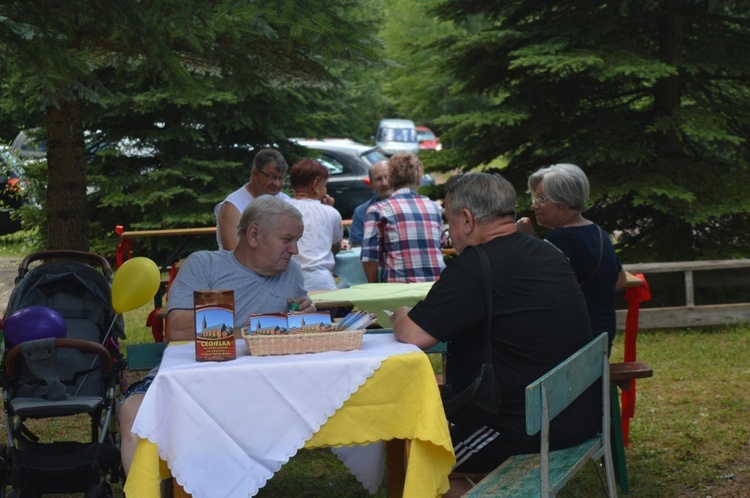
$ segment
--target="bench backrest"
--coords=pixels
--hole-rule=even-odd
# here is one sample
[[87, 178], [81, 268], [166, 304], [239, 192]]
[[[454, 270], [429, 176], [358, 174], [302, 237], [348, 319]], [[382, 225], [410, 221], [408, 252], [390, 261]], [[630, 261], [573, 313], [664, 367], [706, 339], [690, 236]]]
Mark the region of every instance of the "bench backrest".
[[557, 366], [531, 384], [527, 386], [525, 394], [526, 418], [526, 430], [529, 435], [534, 435], [542, 429], [543, 421], [544, 401], [542, 397], [546, 396], [549, 421], [567, 407], [590, 386], [599, 379], [601, 383], [608, 380], [608, 358], [607, 353], [608, 335], [603, 333]]
[[[606, 490], [610, 498], [617, 497], [610, 439], [609, 384], [609, 365], [607, 352], [608, 334], [603, 333], [526, 388], [526, 418], [527, 434], [532, 435], [541, 432], [539, 454], [512, 455], [468, 492], [466, 496], [555, 496], [589, 459], [596, 461], [603, 459], [607, 478]], [[598, 380], [602, 390], [602, 431], [589, 439], [564, 449], [550, 453], [550, 421]]]

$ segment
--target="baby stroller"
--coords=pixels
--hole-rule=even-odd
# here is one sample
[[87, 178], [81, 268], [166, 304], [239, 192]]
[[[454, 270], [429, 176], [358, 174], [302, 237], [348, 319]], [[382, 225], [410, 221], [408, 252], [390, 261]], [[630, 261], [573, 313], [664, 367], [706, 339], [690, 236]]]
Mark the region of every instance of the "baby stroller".
[[[4, 419], [8, 445], [0, 449], [4, 461], [0, 470], [0, 497], [11, 486], [10, 497], [34, 497], [46, 493], [85, 493], [86, 497], [112, 497], [110, 483], [119, 482], [124, 475], [116, 442], [116, 421], [113, 414], [115, 403], [114, 394], [124, 362], [117, 342], [124, 337], [124, 321], [111, 307], [112, 270], [107, 260], [97, 254], [74, 251], [45, 251], [30, 254], [21, 263], [4, 319], [8, 333], [8, 318], [21, 309], [32, 306], [45, 306], [59, 313], [65, 321], [67, 332], [65, 338], [42, 338], [13, 345], [5, 337], [2, 376]], [[72, 417], [72, 422], [90, 419], [90, 436], [71, 441], [44, 441], [29, 428], [33, 420]], [[37, 261], [43, 262], [30, 269], [30, 264]]]

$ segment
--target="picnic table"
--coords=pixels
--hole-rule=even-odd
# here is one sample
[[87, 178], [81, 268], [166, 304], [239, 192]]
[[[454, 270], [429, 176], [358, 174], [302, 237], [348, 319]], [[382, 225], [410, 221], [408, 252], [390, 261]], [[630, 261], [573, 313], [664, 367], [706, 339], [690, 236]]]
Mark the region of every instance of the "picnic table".
[[[173, 475], [185, 491], [201, 496], [252, 497], [298, 449], [336, 446], [339, 457], [371, 491], [378, 488], [382, 477], [384, 449], [387, 456], [388, 496], [433, 497], [448, 491], [448, 474], [456, 461], [431, 364], [425, 354], [413, 346], [396, 342], [390, 334], [364, 335], [361, 350], [278, 356], [249, 356], [245, 342], [237, 341], [237, 360], [224, 362], [196, 362], [193, 344], [170, 344], [166, 349], [159, 372], [144, 399], [133, 428], [140, 438], [124, 491], [129, 496], [158, 496], [159, 480]], [[408, 452], [404, 440], [410, 440]], [[387, 449], [380, 442], [389, 441]]]
[[[318, 308], [357, 306], [377, 314], [379, 323], [389, 326], [391, 322], [384, 310], [393, 310], [399, 304], [412, 306], [428, 292], [431, 284], [415, 288], [399, 289], [393, 294], [394, 289], [383, 287], [367, 287], [381, 284], [367, 284], [359, 259], [360, 248], [353, 248], [348, 251], [342, 251], [336, 257], [336, 266], [335, 271], [350, 288], [350, 292], [335, 291], [311, 294]], [[183, 241], [178, 247], [159, 267], [164, 272], [170, 270], [173, 264], [179, 260], [179, 254], [192, 239], [209, 235], [216, 235], [216, 226], [203, 227], [125, 231], [122, 226], [117, 226], [115, 230], [120, 238], [116, 252], [117, 268], [130, 256], [134, 239], [150, 239], [152, 260], [157, 258], [159, 239], [166, 237], [183, 237]], [[628, 305], [625, 327], [624, 362], [637, 362], [637, 353], [636, 342], [638, 330], [640, 303], [650, 300], [650, 292], [644, 275], [626, 272], [627, 280], [624, 289], [624, 297]], [[635, 379], [631, 379], [627, 389], [623, 388], [621, 396], [622, 406], [622, 425], [625, 446], [629, 446], [629, 431], [630, 419], [634, 417], [636, 390]], [[154, 336], [158, 341], [159, 331], [164, 329], [163, 312], [160, 316], [163, 298], [167, 285], [165, 280], [163, 288], [154, 298], [155, 310], [149, 317], [149, 323], [154, 330]], [[455, 249], [447, 248], [442, 251], [447, 255], [455, 254]], [[351, 225], [351, 220], [342, 220], [346, 228]], [[387, 284], [397, 286], [414, 284]]]

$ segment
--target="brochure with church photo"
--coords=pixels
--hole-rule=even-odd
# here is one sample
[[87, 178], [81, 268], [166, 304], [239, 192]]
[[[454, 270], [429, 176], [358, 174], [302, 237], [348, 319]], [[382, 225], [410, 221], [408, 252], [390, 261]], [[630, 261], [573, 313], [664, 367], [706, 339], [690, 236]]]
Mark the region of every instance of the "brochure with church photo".
[[287, 320], [289, 329], [291, 334], [300, 333], [305, 333], [324, 332], [332, 330], [332, 324], [331, 317], [329, 312], [315, 311], [310, 312], [297, 312], [287, 314]]
[[251, 314], [248, 319], [247, 326], [247, 334], [274, 335], [289, 334], [289, 328], [287, 322], [287, 317], [285, 313], [271, 313], [269, 314]]
[[196, 361], [221, 361], [232, 360], [236, 358], [234, 326], [234, 294], [232, 290], [200, 290], [194, 292], [195, 330]]

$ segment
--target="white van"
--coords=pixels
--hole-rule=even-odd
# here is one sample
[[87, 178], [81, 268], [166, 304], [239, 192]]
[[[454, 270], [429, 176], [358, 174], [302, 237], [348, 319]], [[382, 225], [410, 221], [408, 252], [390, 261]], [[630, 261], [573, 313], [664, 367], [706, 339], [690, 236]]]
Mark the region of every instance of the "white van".
[[375, 138], [376, 146], [380, 148], [388, 157], [399, 152], [409, 152], [416, 155], [419, 150], [419, 146], [416, 129], [414, 122], [410, 120], [402, 119], [382, 119], [379, 124]]

